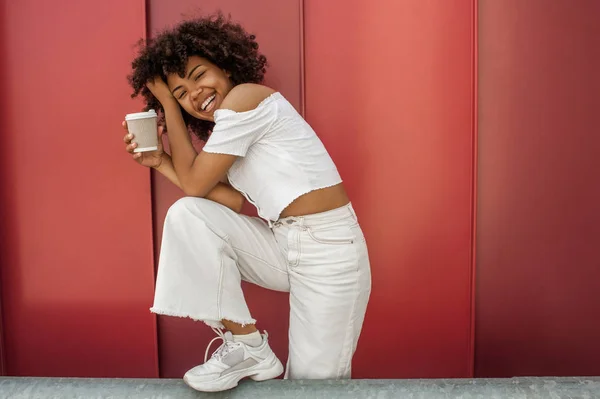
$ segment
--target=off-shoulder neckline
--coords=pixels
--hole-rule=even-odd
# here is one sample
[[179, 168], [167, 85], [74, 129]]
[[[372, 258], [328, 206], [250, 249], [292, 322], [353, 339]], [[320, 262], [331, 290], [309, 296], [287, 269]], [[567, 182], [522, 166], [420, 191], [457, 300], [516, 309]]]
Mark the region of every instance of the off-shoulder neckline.
[[281, 93], [278, 91], [273, 92], [273, 93], [266, 97], [253, 109], [245, 111], [236, 111], [229, 109], [225, 108], [221, 108], [214, 111], [214, 116], [216, 120], [217, 115], [223, 112], [240, 115], [249, 113], [254, 112], [273, 100], [277, 97], [282, 97]]

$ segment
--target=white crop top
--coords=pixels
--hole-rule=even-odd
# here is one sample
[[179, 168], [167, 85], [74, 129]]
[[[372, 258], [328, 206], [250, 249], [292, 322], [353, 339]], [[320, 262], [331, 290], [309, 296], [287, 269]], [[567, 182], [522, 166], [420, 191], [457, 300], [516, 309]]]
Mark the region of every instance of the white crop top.
[[256, 206], [259, 216], [271, 223], [279, 219], [281, 212], [298, 197], [311, 191], [335, 185], [342, 181], [336, 167], [321, 141], [307, 122], [297, 113], [295, 109], [280, 93], [276, 92], [265, 99], [253, 110], [243, 112], [221, 109], [214, 111], [215, 126], [203, 149], [205, 152], [235, 155], [239, 157], [234, 163], [227, 173], [231, 185], [243, 194], [249, 202]]

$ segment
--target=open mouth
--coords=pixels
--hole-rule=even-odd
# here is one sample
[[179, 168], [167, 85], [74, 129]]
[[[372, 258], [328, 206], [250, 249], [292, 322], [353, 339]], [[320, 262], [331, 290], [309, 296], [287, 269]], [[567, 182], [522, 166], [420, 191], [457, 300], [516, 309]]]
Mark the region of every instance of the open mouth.
[[205, 112], [210, 111], [213, 107], [214, 101], [216, 97], [216, 94], [214, 94], [210, 96], [201, 104], [201, 110]]

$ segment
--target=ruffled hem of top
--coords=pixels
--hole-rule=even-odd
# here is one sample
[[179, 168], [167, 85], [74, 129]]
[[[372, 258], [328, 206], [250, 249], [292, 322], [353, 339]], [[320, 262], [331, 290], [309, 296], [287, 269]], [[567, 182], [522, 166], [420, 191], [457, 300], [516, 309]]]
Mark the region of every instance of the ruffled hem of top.
[[316, 187], [304, 192], [302, 192], [298, 194], [294, 197], [292, 198], [282, 207], [277, 216], [277, 219], [273, 221], [271, 220], [266, 220], [270, 223], [268, 224], [274, 223], [280, 219], [281, 219], [281, 213], [298, 198], [304, 195], [314, 191], [331, 187], [335, 186], [343, 182], [343, 181], [340, 177], [340, 180], [336, 182], [325, 184], [326, 185]]

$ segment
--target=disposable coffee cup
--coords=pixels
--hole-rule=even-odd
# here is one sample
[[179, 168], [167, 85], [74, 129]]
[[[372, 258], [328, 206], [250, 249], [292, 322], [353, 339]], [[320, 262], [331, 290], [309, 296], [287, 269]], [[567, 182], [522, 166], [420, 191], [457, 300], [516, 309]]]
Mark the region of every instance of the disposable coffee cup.
[[153, 151], [158, 149], [157, 113], [153, 110], [137, 113], [127, 114], [125, 118], [129, 132], [135, 136], [132, 142], [137, 143], [137, 147], [134, 149], [134, 153]]

